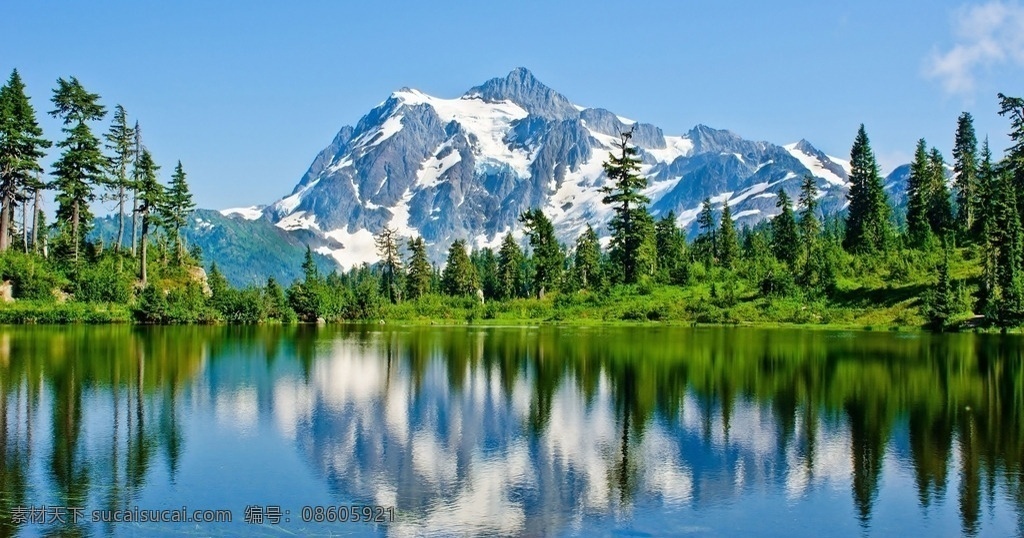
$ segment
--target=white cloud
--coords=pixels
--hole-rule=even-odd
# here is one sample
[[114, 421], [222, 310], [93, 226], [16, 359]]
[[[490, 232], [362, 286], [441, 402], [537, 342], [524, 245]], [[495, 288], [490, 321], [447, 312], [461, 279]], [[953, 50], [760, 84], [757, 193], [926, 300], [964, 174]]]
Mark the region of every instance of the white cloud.
[[1024, 7], [1018, 3], [995, 0], [983, 4], [962, 7], [954, 12], [953, 30], [956, 40], [955, 46], [945, 52], [935, 52], [927, 61], [925, 72], [929, 77], [939, 79], [946, 91], [967, 96], [974, 91], [976, 71], [980, 68], [992, 68], [1006, 65], [1024, 67]]

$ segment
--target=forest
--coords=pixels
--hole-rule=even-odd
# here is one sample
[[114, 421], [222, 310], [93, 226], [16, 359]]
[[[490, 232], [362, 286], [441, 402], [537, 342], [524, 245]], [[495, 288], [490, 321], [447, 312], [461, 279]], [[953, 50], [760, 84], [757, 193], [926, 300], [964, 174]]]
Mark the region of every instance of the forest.
[[[364, 321], [405, 321], [418, 323], [627, 322], [841, 326], [887, 329], [1006, 330], [1024, 325], [1024, 236], [1022, 230], [1024, 171], [1024, 99], [999, 94], [1000, 114], [1009, 120], [1010, 146], [1001, 158], [994, 157], [986, 139], [979, 143], [970, 112], [958, 117], [951, 162], [923, 139], [918, 142], [906, 188], [906, 206], [892, 205], [863, 124], [851, 145], [848, 204], [839, 214], [822, 214], [815, 177], [804, 176], [798, 192], [777, 191], [778, 215], [753, 227], [736, 228], [727, 201], [719, 210], [706, 198], [698, 217], [699, 234], [690, 242], [672, 212], [656, 217], [649, 212], [639, 155], [627, 131], [603, 165], [607, 178], [603, 201], [614, 210], [607, 227], [611, 236], [605, 247], [591, 226], [570, 245], [559, 243], [554, 225], [540, 208], [521, 214], [525, 241], [507, 234], [497, 250], [469, 247], [465, 239], [454, 239], [442, 268], [431, 263], [423, 237], [402, 237], [387, 226], [375, 236], [380, 261], [345, 271], [322, 271], [307, 248], [302, 279], [233, 288], [214, 263], [205, 268], [201, 249], [187, 246], [183, 232], [195, 207], [184, 166], [178, 160], [166, 184], [160, 180], [161, 167], [146, 147], [138, 121], [130, 121], [125, 108], [116, 104], [103, 134], [94, 132], [107, 117], [107, 108], [74, 77], [57, 79], [48, 113], [64, 124], [56, 143], [45, 137], [19, 74], [14, 70], [0, 91], [0, 276], [3, 280], [0, 323], [272, 323]], [[95, 222], [90, 206], [99, 201], [116, 204], [117, 233], [108, 243], [90, 234]], [[40, 201], [48, 190], [56, 201], [55, 220], [49, 224]], [[48, 171], [41, 164], [49, 149], [58, 155]]]

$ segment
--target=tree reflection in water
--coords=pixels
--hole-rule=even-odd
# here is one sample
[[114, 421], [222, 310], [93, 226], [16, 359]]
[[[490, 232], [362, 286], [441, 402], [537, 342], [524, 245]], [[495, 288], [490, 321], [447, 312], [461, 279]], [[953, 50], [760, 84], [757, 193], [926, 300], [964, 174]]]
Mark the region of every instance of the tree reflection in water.
[[[135, 504], [162, 467], [174, 482], [191, 441], [184, 433], [195, 408], [224, 406], [229, 415], [250, 397], [255, 421], [269, 421], [330, 492], [332, 500], [394, 505], [402, 516], [393, 531], [545, 535], [611, 526], [673, 525], [706, 513], [759, 506], [765, 520], [787, 521], [785, 513], [838, 487], [850, 491], [846, 507], [835, 502], [831, 516], [865, 529], [887, 528], [877, 507], [892, 473], [908, 470], [919, 512], [898, 514], [903, 527], [923, 528], [935, 511], [953, 510], [965, 535], [979, 534], [1004, 510], [1024, 533], [1024, 373], [1021, 338], [995, 335], [918, 335], [782, 330], [621, 327], [614, 328], [320, 327], [133, 327], [3, 328], [0, 337], [0, 536], [18, 533], [10, 516], [13, 506], [52, 504], [110, 509]], [[82, 526], [51, 528], [53, 533], [86, 535], [93, 531]], [[791, 512], [789, 518], [814, 522], [822, 515]], [[43, 483], [32, 483], [32, 466], [44, 468]]]

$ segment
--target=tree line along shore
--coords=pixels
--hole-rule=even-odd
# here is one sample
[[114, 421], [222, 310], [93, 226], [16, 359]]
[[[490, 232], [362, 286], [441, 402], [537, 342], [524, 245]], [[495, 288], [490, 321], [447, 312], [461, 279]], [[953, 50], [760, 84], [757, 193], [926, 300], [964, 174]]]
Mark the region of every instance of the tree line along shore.
[[[626, 131], [603, 165], [608, 183], [601, 189], [613, 215], [605, 225], [611, 236], [605, 247], [591, 225], [570, 245], [559, 243], [551, 219], [539, 208], [522, 213], [523, 239], [508, 233], [497, 248], [470, 248], [464, 238], [452, 241], [442, 270], [430, 262], [423, 237], [403, 237], [387, 226], [375, 236], [380, 261], [343, 271], [323, 272], [307, 248], [302, 277], [288, 284], [274, 280], [233, 288], [214, 263], [204, 268], [202, 250], [186, 245], [182, 232], [195, 206], [182, 162], [177, 162], [166, 184], [160, 181], [160, 167], [144, 142], [141, 128], [120, 104], [114, 107], [106, 131], [98, 136], [93, 129], [108, 116], [106, 107], [75, 78], [57, 79], [48, 113], [64, 124], [56, 144], [45, 137], [17, 69], [0, 90], [0, 275], [3, 279], [0, 323], [274, 323], [401, 320], [416, 322], [572, 322], [649, 321], [691, 323], [794, 324], [859, 327], [1006, 330], [1024, 325], [1024, 195], [1024, 109], [1024, 99], [999, 94], [1000, 114], [1009, 119], [1011, 146], [997, 160], [985, 140], [979, 144], [969, 112], [958, 118], [951, 164], [923, 139], [918, 142], [906, 187], [906, 207], [891, 204], [863, 124], [851, 147], [848, 204], [839, 214], [821, 214], [816, 178], [806, 175], [797, 193], [775, 192], [779, 214], [752, 227], [736, 228], [727, 200], [719, 209], [706, 198], [697, 217], [698, 235], [690, 242], [673, 214], [651, 215], [637, 149]], [[89, 206], [99, 200], [116, 204], [117, 234], [107, 243], [89, 234], [95, 222]], [[55, 221], [49, 224], [40, 201], [47, 190], [56, 202]], [[41, 162], [49, 150], [58, 154], [48, 171]]]

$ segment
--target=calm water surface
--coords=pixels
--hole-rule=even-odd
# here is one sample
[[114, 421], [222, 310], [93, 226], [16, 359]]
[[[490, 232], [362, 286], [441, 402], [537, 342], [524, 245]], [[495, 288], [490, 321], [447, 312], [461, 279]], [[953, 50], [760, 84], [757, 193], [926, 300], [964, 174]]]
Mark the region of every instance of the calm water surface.
[[[735, 329], [647, 328], [455, 328], [374, 326], [366, 327], [0, 328], [0, 536], [258, 536], [333, 535], [892, 536], [1024, 536], [1024, 341], [1020, 337]], [[181, 509], [231, 510], [232, 523], [162, 523], [20, 522], [20, 509], [80, 506], [86, 519], [95, 511], [119, 509]], [[386, 506], [393, 523], [303, 522], [303, 508], [354, 505]], [[280, 523], [245, 523], [246, 506], [282, 510]]]

